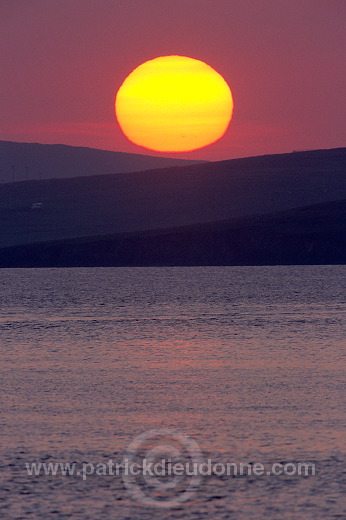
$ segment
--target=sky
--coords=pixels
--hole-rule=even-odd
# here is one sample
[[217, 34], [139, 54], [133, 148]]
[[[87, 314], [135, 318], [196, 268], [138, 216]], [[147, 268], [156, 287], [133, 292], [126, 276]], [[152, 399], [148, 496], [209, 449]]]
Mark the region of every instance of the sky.
[[[346, 78], [345, 58], [346, 52], [346, 1], [338, 0], [0, 0], [0, 115], [0, 140], [84, 146], [108, 150], [193, 159], [220, 160], [256, 155], [345, 146], [346, 127], [345, 106]], [[140, 64], [155, 57], [174, 54], [192, 57], [206, 62], [223, 76], [231, 88], [234, 100], [234, 116], [228, 131], [221, 140], [201, 150], [177, 155], [152, 152], [129, 142], [122, 133], [115, 119], [114, 110], [115, 94], [127, 75]]]

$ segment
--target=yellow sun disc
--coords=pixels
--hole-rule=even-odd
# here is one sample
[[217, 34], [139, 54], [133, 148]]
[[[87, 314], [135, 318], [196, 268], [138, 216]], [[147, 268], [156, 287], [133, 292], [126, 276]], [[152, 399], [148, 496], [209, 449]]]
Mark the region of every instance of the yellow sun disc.
[[184, 152], [198, 149], [213, 143], [222, 137], [228, 128], [233, 113], [233, 101], [230, 88], [222, 76], [211, 67], [202, 61], [182, 56], [164, 56], [145, 62], [132, 71], [118, 90], [115, 101], [116, 118], [125, 136], [134, 144], [153, 150], [163, 152]]

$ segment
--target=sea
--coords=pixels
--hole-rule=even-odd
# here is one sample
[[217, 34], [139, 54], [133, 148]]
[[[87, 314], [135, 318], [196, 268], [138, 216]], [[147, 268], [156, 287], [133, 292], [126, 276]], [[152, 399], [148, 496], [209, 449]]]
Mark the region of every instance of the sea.
[[1, 297], [0, 339], [1, 394], [0, 405], [0, 518], [7, 520], [21, 519], [125, 520], [148, 519], [323, 520], [346, 518], [346, 367], [345, 266], [263, 266], [255, 267], [184, 267], [0, 269]]

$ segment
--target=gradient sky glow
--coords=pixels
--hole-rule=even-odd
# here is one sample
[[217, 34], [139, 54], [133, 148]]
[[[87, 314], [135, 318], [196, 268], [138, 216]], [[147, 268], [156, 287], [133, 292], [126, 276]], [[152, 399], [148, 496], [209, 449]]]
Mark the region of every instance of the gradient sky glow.
[[234, 98], [234, 116], [229, 130], [223, 139], [205, 149], [178, 155], [183, 158], [217, 160], [261, 154], [345, 146], [346, 127], [345, 106], [346, 78], [345, 66], [346, 42], [346, 1], [339, 0], [0, 0], [0, 41], [1, 55], [0, 139], [26, 142], [59, 143], [118, 151], [177, 157], [177, 155], [150, 152], [127, 141], [118, 127], [114, 115], [114, 97], [125, 77], [139, 64], [158, 56], [175, 54], [189, 56], [206, 62], [223, 76], [231, 87]]

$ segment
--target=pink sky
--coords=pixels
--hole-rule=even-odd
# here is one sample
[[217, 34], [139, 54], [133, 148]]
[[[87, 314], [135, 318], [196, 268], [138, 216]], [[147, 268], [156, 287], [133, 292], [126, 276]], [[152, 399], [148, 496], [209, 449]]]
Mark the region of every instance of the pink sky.
[[[219, 160], [243, 156], [345, 146], [346, 127], [345, 106], [346, 2], [342, 0], [44, 0], [2, 0], [0, 4], [1, 90], [0, 107], [0, 139], [26, 142], [59, 143], [135, 153], [176, 156], [193, 159]], [[180, 54], [205, 61], [223, 75], [232, 89], [235, 105], [233, 121], [226, 135], [214, 145], [195, 152], [176, 155], [150, 152], [127, 141], [118, 127], [114, 115], [114, 96], [124, 78], [140, 63], [159, 55]]]

